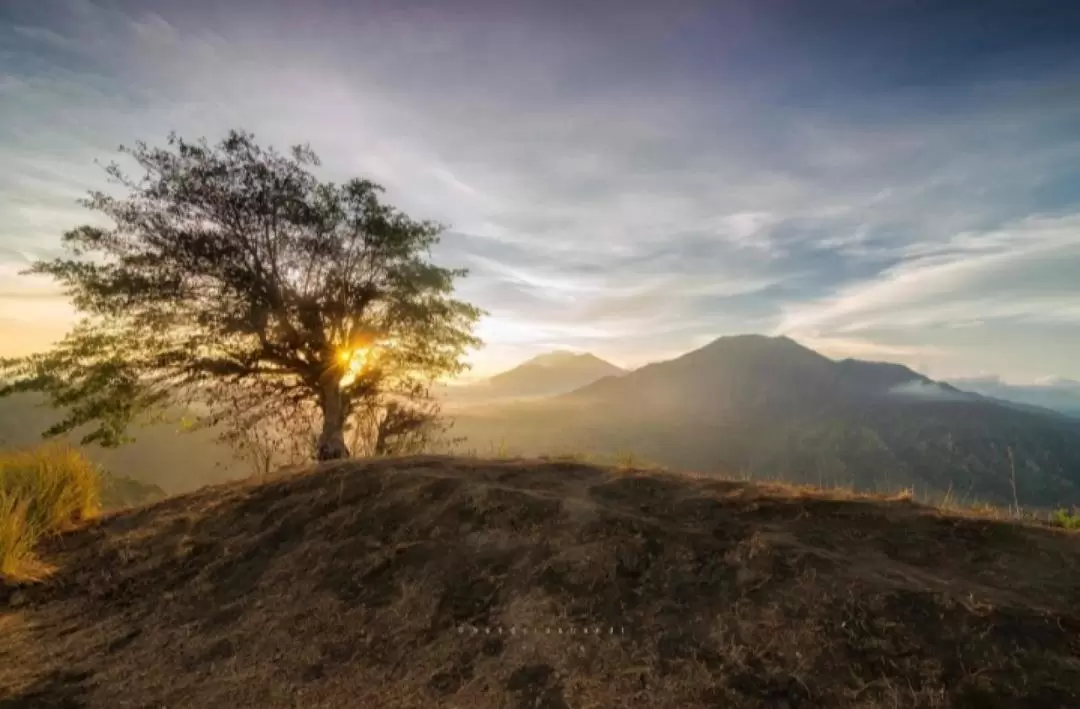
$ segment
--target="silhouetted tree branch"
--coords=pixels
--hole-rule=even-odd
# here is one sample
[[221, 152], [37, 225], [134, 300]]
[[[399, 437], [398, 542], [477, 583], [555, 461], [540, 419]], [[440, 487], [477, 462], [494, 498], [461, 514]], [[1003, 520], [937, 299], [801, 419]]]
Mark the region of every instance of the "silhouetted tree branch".
[[85, 318], [50, 352], [0, 362], [0, 373], [8, 383], [0, 392], [44, 391], [67, 415], [45, 435], [56, 435], [91, 425], [83, 440], [108, 446], [122, 444], [132, 419], [180, 404], [194, 409], [198, 425], [223, 425], [228, 437], [258, 424], [284, 428], [314, 411], [322, 416], [316, 455], [321, 460], [347, 456], [345, 425], [356, 411], [375, 412], [384, 423], [372, 442], [373, 451], [386, 449], [390, 441], [431, 426], [439, 412], [428, 392], [433, 379], [462, 372], [464, 351], [480, 343], [471, 331], [481, 311], [453, 297], [453, 284], [465, 271], [437, 267], [427, 258], [443, 227], [414, 219], [381, 202], [382, 187], [359, 178], [340, 185], [320, 182], [309, 169], [320, 163], [309, 147], [295, 147], [288, 156], [258, 146], [250, 134], [233, 131], [216, 147], [171, 135], [165, 148], [121, 148], [144, 172], [132, 180], [115, 163], [106, 169], [112, 181], [128, 191], [123, 198], [95, 191], [83, 204], [113, 220], [113, 229], [82, 225], [63, 236], [70, 257], [38, 262], [29, 271], [58, 279]]

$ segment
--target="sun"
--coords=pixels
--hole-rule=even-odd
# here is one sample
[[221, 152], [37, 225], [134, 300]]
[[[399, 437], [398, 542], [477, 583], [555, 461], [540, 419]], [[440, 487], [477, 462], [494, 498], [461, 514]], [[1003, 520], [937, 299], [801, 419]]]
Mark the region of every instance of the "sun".
[[364, 370], [369, 364], [371, 357], [371, 352], [370, 348], [355, 348], [353, 349], [341, 350], [338, 354], [339, 360], [347, 366], [345, 373], [340, 382], [342, 386], [346, 386], [354, 381]]

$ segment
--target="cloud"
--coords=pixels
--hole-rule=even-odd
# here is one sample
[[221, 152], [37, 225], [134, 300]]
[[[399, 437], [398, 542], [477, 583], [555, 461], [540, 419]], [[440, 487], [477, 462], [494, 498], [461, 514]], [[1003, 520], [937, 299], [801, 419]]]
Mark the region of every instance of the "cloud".
[[961, 401], [971, 398], [962, 393], [943, 388], [940, 384], [920, 381], [910, 381], [892, 387], [888, 392], [889, 394], [906, 398], [915, 398], [923, 400], [948, 401]]
[[1080, 381], [1057, 376], [1038, 377], [1034, 383], [1034, 385], [1055, 388], [1059, 388], [1080, 393]]
[[[908, 39], [923, 32], [938, 73], [920, 71], [919, 57], [872, 30], [886, 9], [862, 10], [813, 35], [798, 28], [801, 10], [782, 2], [779, 17], [742, 7], [685, 2], [675, 12], [646, 2], [612, 13], [564, 6], [468, 1], [453, 13], [383, 2], [321, 5], [317, 12], [271, 3], [255, 18], [236, 7], [76, 0], [37, 10], [28, 5], [6, 24], [0, 16], [0, 43], [14, 48], [0, 80], [0, 163], [0, 263], [54, 254], [61, 231], [91, 217], [73, 201], [103, 179], [95, 160], [109, 161], [119, 143], [162, 140], [169, 130], [214, 139], [237, 125], [278, 146], [308, 141], [323, 156], [326, 177], [370, 176], [388, 187], [388, 198], [409, 212], [451, 225], [435, 255], [472, 271], [460, 292], [491, 313], [481, 330], [490, 347], [476, 359], [484, 367], [505, 366], [548, 345], [598, 349], [617, 361], [644, 360], [696, 346], [717, 335], [743, 331], [781, 331], [831, 352], [914, 361], [958, 361], [957, 340], [1023, 322], [1053, 332], [1076, 325], [1077, 206], [1080, 202], [1080, 103], [1075, 100], [1077, 61], [1064, 54], [1038, 65], [1025, 50], [997, 74], [979, 73], [935, 27], [953, 27], [957, 38], [1008, 29], [1008, 23], [904, 22]], [[26, 301], [20, 277], [0, 271], [0, 313]], [[883, 53], [858, 65], [844, 51], [870, 58], [877, 42]], [[1061, 51], [1052, 36], [1035, 53]], [[1019, 368], [1020, 355], [997, 363]]]
[[847, 358], [870, 360], [903, 360], [908, 361], [916, 358], [939, 357], [947, 354], [942, 348], [929, 345], [913, 345], [893, 344], [874, 341], [846, 338], [799, 336], [800, 344], [838, 359]]
[[1080, 217], [1074, 216], [1056, 219], [1025, 219], [1010, 227], [980, 234], [964, 233], [939, 246], [910, 248], [912, 256], [885, 270], [872, 279], [852, 284], [825, 298], [786, 306], [776, 331], [791, 334], [828, 332], [847, 334], [870, 330], [904, 330], [969, 324], [977, 316], [979, 325], [996, 320], [1015, 320], [1067, 325], [1080, 325], [1080, 288], [1076, 276], [1080, 258]]

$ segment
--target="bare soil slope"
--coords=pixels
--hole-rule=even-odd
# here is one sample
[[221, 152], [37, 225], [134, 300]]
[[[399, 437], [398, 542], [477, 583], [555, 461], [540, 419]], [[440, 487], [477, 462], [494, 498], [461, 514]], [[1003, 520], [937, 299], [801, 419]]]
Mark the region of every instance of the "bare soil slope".
[[838, 499], [828, 494], [657, 473], [628, 473], [571, 463], [415, 458], [329, 465], [270, 483], [220, 486], [108, 518], [53, 541], [45, 554], [58, 570], [44, 583], [18, 588], [0, 586], [0, 707], [200, 708], [345, 707], [604, 707], [944, 707], [1080, 707], [1080, 535], [990, 520], [954, 517], [904, 501]]

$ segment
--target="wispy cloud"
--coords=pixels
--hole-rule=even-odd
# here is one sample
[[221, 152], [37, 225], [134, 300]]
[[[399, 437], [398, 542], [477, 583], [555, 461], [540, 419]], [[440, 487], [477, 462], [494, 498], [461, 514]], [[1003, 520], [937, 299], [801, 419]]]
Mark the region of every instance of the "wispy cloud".
[[910, 257], [864, 281], [854, 283], [821, 300], [786, 305], [777, 331], [794, 334], [820, 332], [851, 333], [868, 330], [924, 328], [986, 323], [997, 320], [1014, 320], [1067, 325], [1080, 325], [1080, 280], [1076, 277], [1080, 266], [1080, 217], [1072, 216], [1066, 218], [1024, 220], [1011, 227], [980, 234], [964, 233], [940, 245], [915, 244]]
[[[589, 348], [627, 365], [692, 347], [716, 335], [744, 331], [784, 331], [833, 353], [1019, 373], [1080, 376], [1080, 344], [1066, 332], [1076, 324], [1080, 179], [1078, 59], [1052, 26], [1033, 39], [1012, 36], [1013, 11], [996, 9], [979, 28], [960, 22], [950, 12], [919, 18], [903, 3], [837, 14], [836, 26], [823, 27], [797, 3], [779, 3], [773, 12], [687, 1], [663, 10], [653, 3], [543, 4], [464, 2], [455, 12], [394, 3], [313, 3], [301, 13], [288, 3], [265, 3], [255, 15], [240, 6], [67, 0], [12, 9], [0, 17], [4, 64], [0, 93], [0, 262], [20, 263], [54, 253], [61, 232], [89, 216], [73, 202], [84, 190], [102, 184], [100, 166], [120, 143], [161, 140], [169, 130], [212, 139], [238, 125], [279, 146], [308, 141], [323, 158], [327, 177], [369, 176], [386, 185], [391, 199], [412, 213], [452, 225], [436, 255], [472, 271], [461, 292], [492, 313], [480, 330], [490, 346], [475, 357], [480, 369], [497, 368], [551, 346]], [[0, 317], [28, 301], [22, 277], [0, 270]], [[1052, 357], [1018, 343], [1017, 329], [1055, 342]], [[879, 28], [891, 27], [919, 47], [919, 54]], [[996, 339], [1002, 352], [986, 353], [974, 345]], [[977, 47], [993, 47], [1011, 61], [1001, 62]]]

